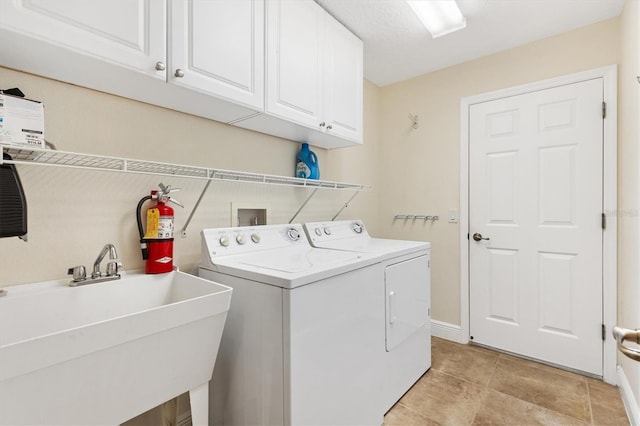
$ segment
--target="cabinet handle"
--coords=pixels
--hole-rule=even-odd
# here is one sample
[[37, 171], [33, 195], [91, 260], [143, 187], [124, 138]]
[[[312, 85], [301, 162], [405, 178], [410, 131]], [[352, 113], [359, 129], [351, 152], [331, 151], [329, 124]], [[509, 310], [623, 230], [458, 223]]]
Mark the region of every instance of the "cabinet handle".
[[328, 125], [326, 128], [327, 130], [331, 130], [332, 129], [332, 125]]
[[176, 69], [175, 74], [174, 72], [175, 77], [180, 78], [184, 77], [184, 71], [180, 69]]
[[326, 123], [325, 122], [321, 122], [319, 125], [319, 127], [325, 127]]
[[159, 71], [164, 71], [166, 69], [166, 65], [163, 62], [159, 61], [155, 63], [155, 69]]

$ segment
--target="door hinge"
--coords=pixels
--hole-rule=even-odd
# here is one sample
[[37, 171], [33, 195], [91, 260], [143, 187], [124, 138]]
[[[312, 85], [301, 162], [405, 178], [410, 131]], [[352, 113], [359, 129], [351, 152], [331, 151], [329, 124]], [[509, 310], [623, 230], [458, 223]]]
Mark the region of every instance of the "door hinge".
[[601, 216], [601, 226], [604, 231], [606, 228], [606, 217], [605, 213], [602, 213]]
[[602, 104], [602, 118], [605, 119], [606, 117], [606, 102], [603, 101]]
[[470, 236], [469, 232], [467, 235], [467, 239], [469, 240]]
[[602, 340], [605, 341], [606, 339], [606, 326], [603, 324], [602, 323], [601, 330], [602, 335]]

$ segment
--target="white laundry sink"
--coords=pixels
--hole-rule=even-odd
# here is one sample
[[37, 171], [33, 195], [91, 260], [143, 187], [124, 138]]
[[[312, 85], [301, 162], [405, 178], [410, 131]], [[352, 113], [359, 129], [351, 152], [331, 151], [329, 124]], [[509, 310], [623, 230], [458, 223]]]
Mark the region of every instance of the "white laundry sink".
[[159, 275], [123, 274], [123, 279], [70, 288], [67, 281], [54, 281], [5, 287], [7, 295], [0, 298], [0, 424], [119, 424], [159, 404], [187, 391], [191, 391], [194, 424], [207, 422], [208, 381], [211, 377], [233, 289], [178, 271]]

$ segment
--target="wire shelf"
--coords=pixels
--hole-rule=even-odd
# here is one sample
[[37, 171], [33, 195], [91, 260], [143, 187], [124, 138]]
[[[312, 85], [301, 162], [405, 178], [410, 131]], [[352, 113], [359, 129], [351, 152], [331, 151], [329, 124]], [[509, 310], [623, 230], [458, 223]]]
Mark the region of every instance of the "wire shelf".
[[366, 191], [372, 188], [367, 185], [354, 184], [316, 180], [312, 180], [281, 176], [200, 167], [122, 158], [43, 149], [25, 148], [17, 146], [5, 145], [2, 148], [3, 153], [9, 154], [11, 159], [0, 159], [0, 163], [15, 164], [56, 166], [85, 169], [115, 171], [127, 173], [136, 173], [201, 179], [263, 184], [359, 191]]

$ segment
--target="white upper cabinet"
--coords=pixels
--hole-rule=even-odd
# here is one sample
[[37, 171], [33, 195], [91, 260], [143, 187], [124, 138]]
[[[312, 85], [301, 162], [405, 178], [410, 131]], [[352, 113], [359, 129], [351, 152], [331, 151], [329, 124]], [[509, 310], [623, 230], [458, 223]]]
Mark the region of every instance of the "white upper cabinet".
[[[223, 122], [265, 133], [325, 148], [338, 148], [362, 143], [362, 42], [312, 0], [0, 0], [0, 65], [38, 75]], [[38, 93], [26, 93], [28, 97], [38, 99]]]
[[277, 0], [267, 2], [268, 13], [267, 18], [267, 112], [318, 129], [322, 119], [323, 98], [322, 94], [323, 52], [322, 47], [323, 25], [325, 12], [314, 2], [305, 0]]
[[195, 90], [220, 96], [262, 110], [264, 106], [264, 2], [249, 0], [219, 1], [204, 0], [173, 0], [171, 4], [171, 15], [169, 69], [167, 77], [169, 82], [188, 87]]
[[326, 28], [324, 42], [324, 82], [323, 86], [324, 102], [324, 119], [326, 123], [326, 131], [339, 136], [359, 142], [362, 142], [363, 110], [363, 48], [362, 41], [356, 37], [342, 25], [331, 17], [326, 18]]
[[272, 0], [267, 3], [267, 79], [266, 112], [322, 132], [351, 140], [358, 143], [362, 142], [362, 86], [363, 82], [362, 59], [363, 43], [312, 0]]
[[[168, 1], [159, 0], [0, 0], [0, 66], [5, 66], [90, 88], [224, 122], [229, 122], [250, 116], [264, 109], [262, 80], [263, 56], [263, 0]], [[176, 78], [174, 68], [179, 63], [185, 78]], [[174, 10], [179, 14], [175, 19], [170, 15]], [[37, 99], [37, 94], [26, 94]]]
[[[80, 52], [86, 55], [160, 79], [165, 79], [165, 72], [156, 70], [156, 63], [164, 64], [166, 56], [166, 10], [164, 1], [126, 0], [92, 1], [82, 0], [17, 0], [13, 1], [0, 1], [0, 27], [60, 46]], [[38, 68], [47, 62], [56, 60], [46, 50], [37, 49], [21, 54], [28, 60], [27, 56], [31, 56], [31, 60]], [[87, 71], [67, 63], [70, 79]], [[3, 63], [10, 58], [1, 58]]]

